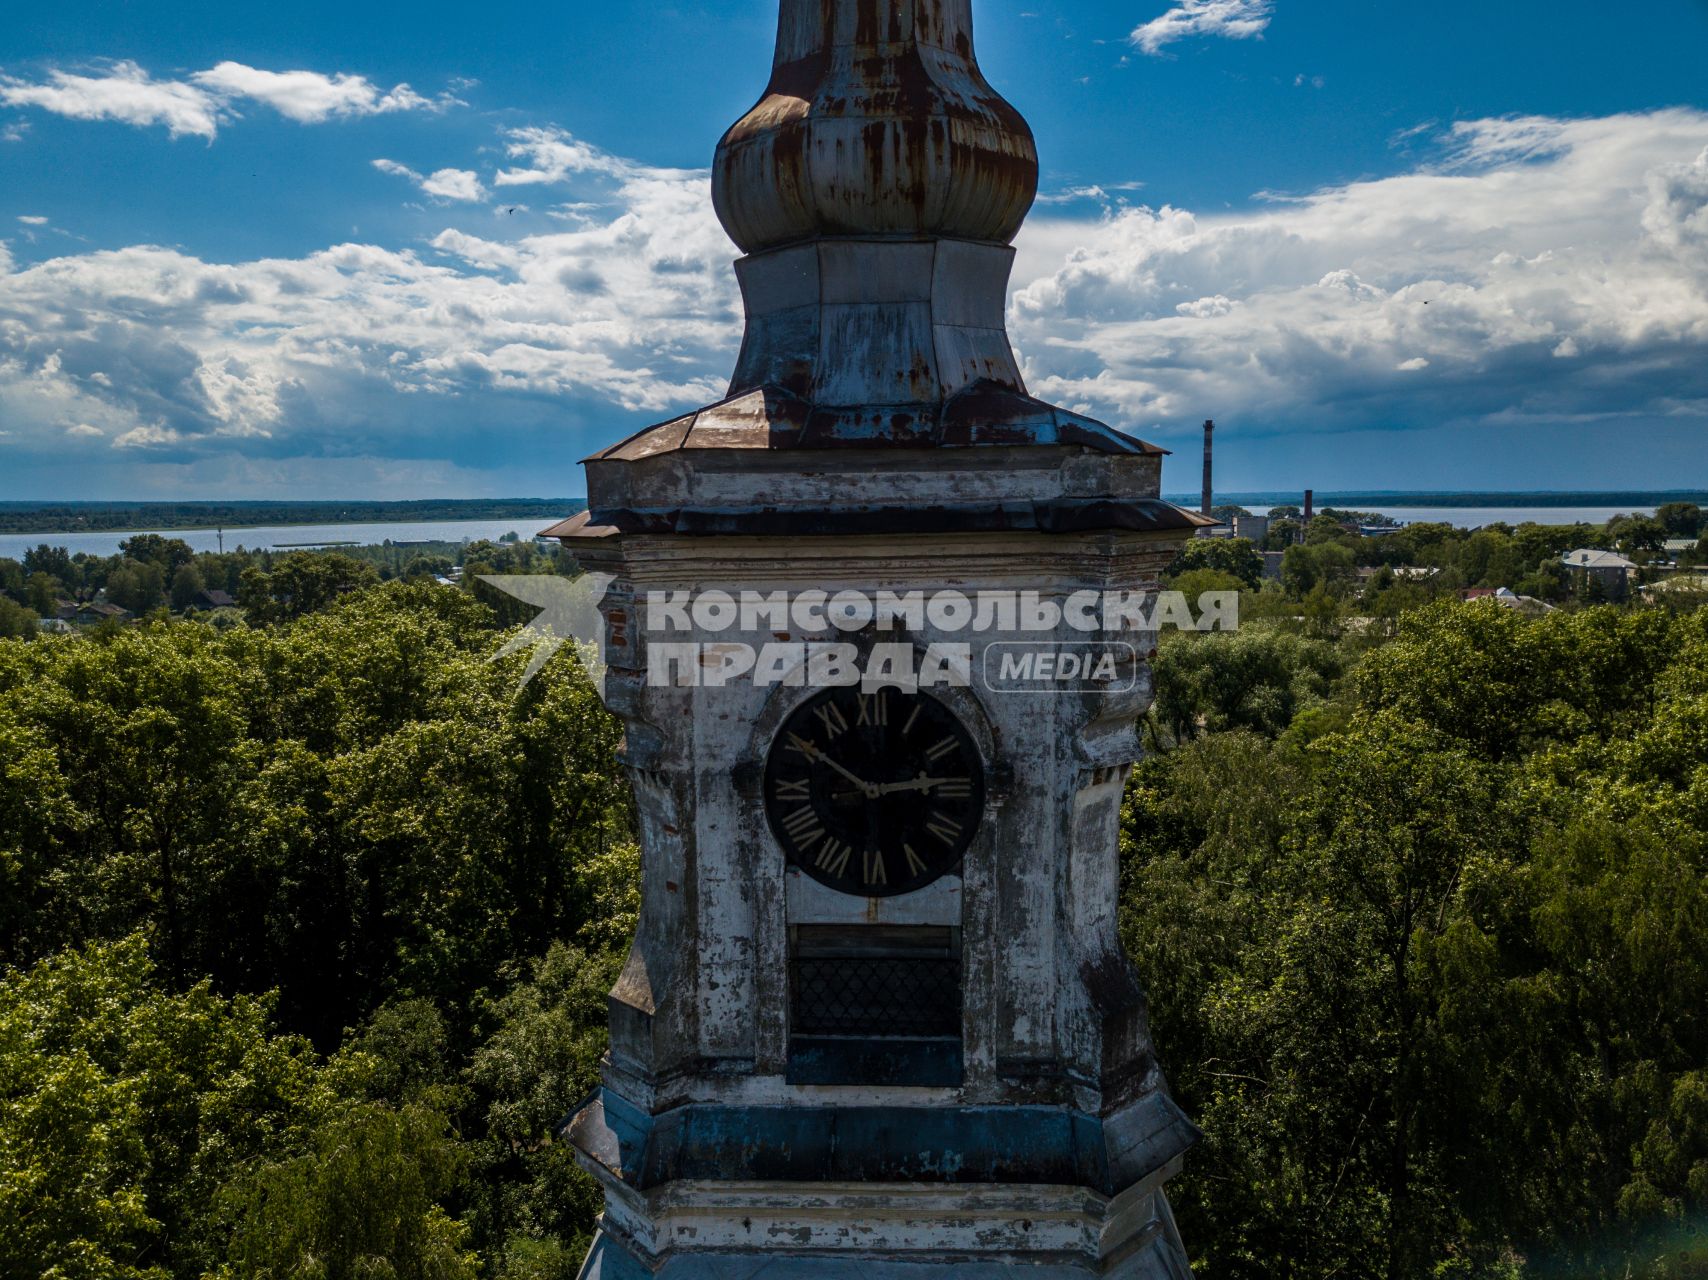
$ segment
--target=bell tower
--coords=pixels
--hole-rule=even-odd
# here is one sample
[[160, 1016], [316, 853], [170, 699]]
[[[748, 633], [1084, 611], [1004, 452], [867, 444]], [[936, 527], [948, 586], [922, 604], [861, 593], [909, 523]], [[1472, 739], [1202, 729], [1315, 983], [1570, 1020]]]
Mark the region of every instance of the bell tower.
[[1118, 812], [1149, 694], [1154, 632], [1139, 601], [1202, 519], [1159, 500], [1161, 449], [1028, 394], [1004, 326], [1012, 241], [1036, 193], [1038, 163], [1029, 127], [984, 79], [973, 56], [971, 0], [782, 0], [775, 64], [763, 98], [720, 142], [712, 175], [716, 211], [735, 243], [748, 327], [726, 399], [618, 442], [585, 461], [590, 511], [554, 530], [585, 568], [611, 577], [604, 601], [607, 704], [620, 718], [642, 826], [642, 911], [637, 939], [611, 999], [611, 1045], [600, 1087], [564, 1129], [607, 1202], [583, 1278], [914, 1277], [943, 1268], [1037, 1266], [1041, 1277], [1186, 1277], [1188, 1266], [1162, 1189], [1197, 1133], [1170, 1098], [1149, 1037], [1144, 995], [1116, 937]]

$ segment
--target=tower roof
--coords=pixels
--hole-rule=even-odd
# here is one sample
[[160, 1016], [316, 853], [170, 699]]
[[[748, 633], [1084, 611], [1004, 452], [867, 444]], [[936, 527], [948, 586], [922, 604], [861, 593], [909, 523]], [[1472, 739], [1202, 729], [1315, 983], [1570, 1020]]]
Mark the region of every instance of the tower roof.
[[[592, 455], [589, 460], [633, 460], [679, 450], [762, 448], [865, 448], [879, 442], [900, 447], [923, 448], [1035, 445], [1065, 445], [1110, 454], [1163, 455], [1169, 451], [1113, 430], [1100, 422], [989, 383], [974, 383], [941, 406], [941, 411], [910, 413], [904, 407], [862, 414], [853, 410], [819, 409], [782, 390], [763, 389], [745, 393], [670, 421], [651, 426]], [[913, 406], [922, 411], [936, 406]]]

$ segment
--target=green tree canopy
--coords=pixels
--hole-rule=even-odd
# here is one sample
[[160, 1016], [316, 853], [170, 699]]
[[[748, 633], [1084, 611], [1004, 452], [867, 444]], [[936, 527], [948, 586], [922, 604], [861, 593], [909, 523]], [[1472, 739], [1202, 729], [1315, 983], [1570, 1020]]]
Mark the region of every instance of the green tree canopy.
[[1307, 707], [1273, 743], [1244, 730], [1200, 737], [1139, 767], [1124, 818], [1123, 932], [1150, 990], [1152, 1015], [1181, 1102], [1206, 1133], [1171, 1192], [1201, 1275], [1692, 1276], [1708, 1259], [1688, 1230], [1708, 1209], [1708, 618], [1609, 608], [1529, 619], [1494, 605], [1453, 603], [1406, 614], [1396, 640], [1365, 655], [1351, 674], [1345, 714], [1334, 700]]
[[205, 1211], [213, 1195], [252, 1155], [289, 1142], [304, 1116], [313, 1081], [313, 1057], [305, 1041], [270, 1036], [268, 1002], [248, 997], [220, 999], [204, 981], [178, 995], [162, 991], [140, 937], [61, 954], [0, 983], [0, 1219], [0, 1270], [6, 1274], [131, 1277], [149, 1280], [209, 1265], [220, 1250]]
[[1286, 729], [1301, 710], [1326, 697], [1343, 661], [1331, 645], [1266, 628], [1248, 626], [1230, 634], [1181, 635], [1163, 644], [1154, 665], [1155, 697], [1153, 716], [1179, 741], [1202, 733], [1246, 729], [1274, 738]]
[[292, 552], [276, 559], [270, 571], [251, 566], [243, 571], [237, 599], [253, 623], [264, 624], [302, 617], [321, 610], [339, 596], [377, 582], [378, 574], [372, 565], [339, 553]]
[[1357, 576], [1355, 557], [1349, 548], [1332, 542], [1319, 542], [1312, 544], [1301, 544], [1288, 547], [1283, 555], [1281, 573], [1283, 586], [1292, 597], [1302, 599], [1319, 586], [1336, 593], [1350, 589]]
[[1682, 538], [1697, 538], [1704, 528], [1704, 515], [1700, 506], [1693, 502], [1682, 502], [1663, 503], [1657, 510], [1655, 518], [1666, 530], [1670, 536]]
[[135, 534], [119, 543], [120, 553], [132, 560], [157, 566], [166, 580], [170, 581], [178, 571], [192, 562], [195, 554], [187, 542], [181, 539], [169, 538], [156, 534]]
[[1165, 576], [1171, 578], [1195, 570], [1210, 569], [1233, 576], [1250, 588], [1258, 587], [1262, 578], [1263, 560], [1251, 540], [1242, 538], [1194, 538], [1188, 540], [1166, 571]]

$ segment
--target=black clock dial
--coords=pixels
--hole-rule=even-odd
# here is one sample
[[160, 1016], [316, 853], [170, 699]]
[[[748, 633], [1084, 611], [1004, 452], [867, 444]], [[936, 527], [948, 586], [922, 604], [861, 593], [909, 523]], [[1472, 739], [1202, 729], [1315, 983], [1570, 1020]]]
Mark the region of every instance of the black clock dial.
[[982, 762], [972, 737], [950, 709], [932, 695], [889, 688], [867, 693], [855, 686], [822, 690], [798, 707], [783, 724], [771, 746], [766, 765], [764, 792], [766, 817], [790, 864], [835, 890], [863, 896], [893, 896], [921, 888], [958, 866], [984, 812], [985, 784]]

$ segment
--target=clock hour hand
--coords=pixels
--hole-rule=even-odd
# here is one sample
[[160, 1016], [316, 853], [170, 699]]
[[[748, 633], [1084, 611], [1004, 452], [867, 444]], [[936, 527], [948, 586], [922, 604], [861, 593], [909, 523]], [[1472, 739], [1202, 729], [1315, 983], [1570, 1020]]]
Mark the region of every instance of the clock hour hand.
[[962, 779], [928, 777], [922, 774], [914, 779], [897, 783], [879, 784], [875, 789], [875, 793], [879, 795], [908, 791], [928, 792], [935, 787], [957, 781]]

